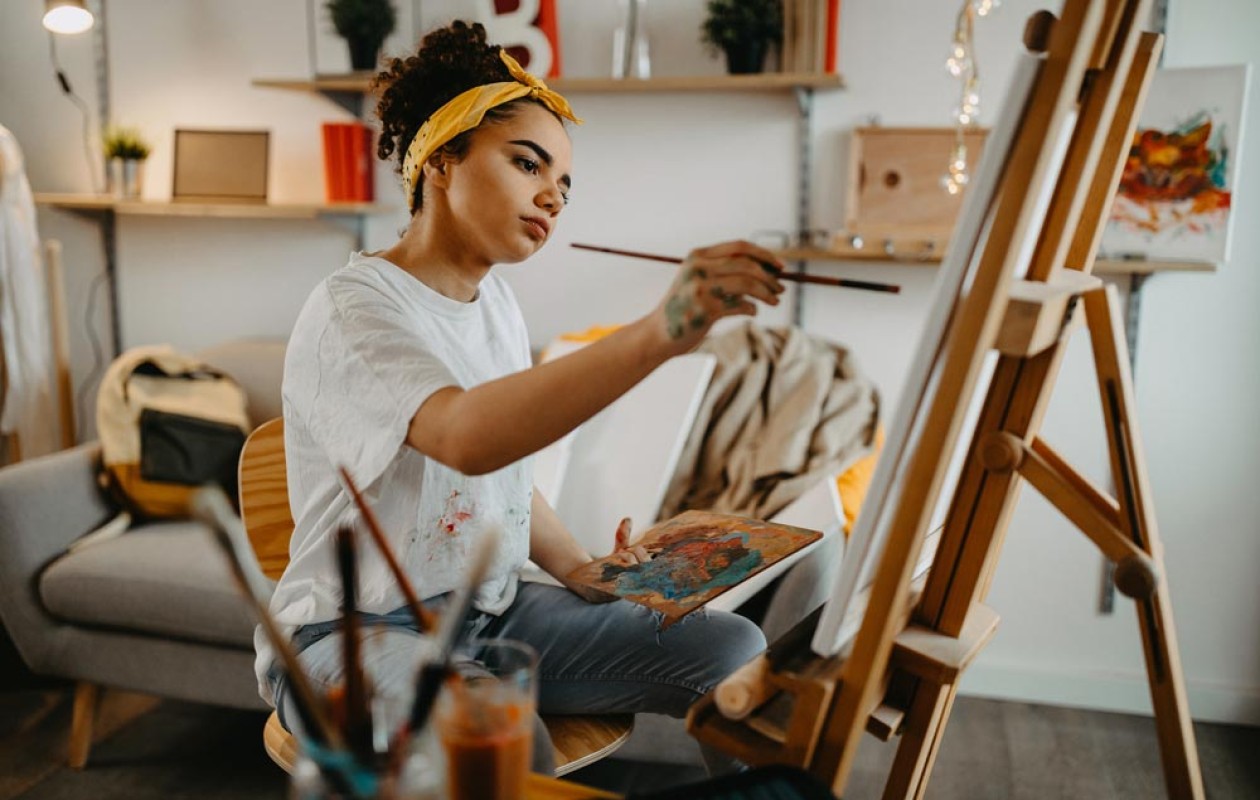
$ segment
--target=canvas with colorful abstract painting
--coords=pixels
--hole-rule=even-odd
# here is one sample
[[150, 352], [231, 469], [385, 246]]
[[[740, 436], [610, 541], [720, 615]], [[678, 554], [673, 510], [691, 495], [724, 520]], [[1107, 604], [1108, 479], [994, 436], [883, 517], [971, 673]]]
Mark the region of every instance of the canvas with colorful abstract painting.
[[1220, 264], [1227, 261], [1249, 68], [1245, 65], [1213, 67], [1161, 69], [1155, 74], [1135, 132], [1100, 249], [1100, 257], [1123, 257], [1150, 260], [1195, 261]]
[[821, 538], [821, 532], [743, 517], [699, 511], [687, 511], [648, 530], [634, 543], [644, 547], [651, 557], [650, 561], [628, 565], [615, 556], [595, 560], [571, 572], [567, 580], [646, 606], [663, 614], [662, 628], [667, 627], [724, 592]]

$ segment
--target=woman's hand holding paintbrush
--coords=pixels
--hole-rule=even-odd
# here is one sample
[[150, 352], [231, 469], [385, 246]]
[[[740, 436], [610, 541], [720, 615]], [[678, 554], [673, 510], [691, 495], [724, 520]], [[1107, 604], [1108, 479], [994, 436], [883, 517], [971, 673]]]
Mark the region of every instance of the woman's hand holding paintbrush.
[[778, 279], [776, 271], [783, 268], [774, 254], [764, 248], [738, 240], [694, 250], [683, 260], [673, 283], [652, 315], [660, 320], [658, 327], [668, 336], [668, 349], [677, 355], [695, 348], [717, 319], [737, 315], [753, 315], [757, 312], [753, 299], [773, 306], [779, 304], [779, 295], [786, 289]]

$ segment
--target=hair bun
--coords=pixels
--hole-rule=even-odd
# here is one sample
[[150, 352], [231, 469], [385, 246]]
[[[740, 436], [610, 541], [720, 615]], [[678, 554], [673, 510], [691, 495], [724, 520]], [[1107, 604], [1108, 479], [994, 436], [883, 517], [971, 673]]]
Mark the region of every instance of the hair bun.
[[458, 20], [445, 27], [432, 30], [422, 40], [416, 53], [406, 58], [392, 58], [373, 83], [381, 91], [376, 110], [382, 128], [377, 149], [379, 159], [387, 159], [397, 153], [400, 159], [423, 122], [435, 111], [451, 99], [471, 87], [512, 79], [499, 55], [501, 47], [488, 43], [485, 27], [480, 23]]

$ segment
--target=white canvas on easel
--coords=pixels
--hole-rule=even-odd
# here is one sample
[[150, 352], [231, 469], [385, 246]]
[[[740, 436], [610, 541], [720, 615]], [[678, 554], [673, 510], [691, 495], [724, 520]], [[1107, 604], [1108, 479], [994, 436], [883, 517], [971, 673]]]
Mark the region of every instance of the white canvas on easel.
[[1028, 54], [1020, 60], [1002, 107], [1003, 113], [990, 134], [973, 183], [967, 195], [951, 245], [938, 279], [931, 314], [925, 325], [907, 383], [888, 431], [888, 438], [851, 537], [836, 583], [812, 640], [812, 650], [822, 656], [836, 655], [852, 637], [861, 621], [849, 613], [851, 604], [871, 578], [892, 522], [888, 512], [897, 505], [895, 500], [901, 493], [902, 462], [920, 435], [929, 398], [935, 391], [935, 379], [942, 345], [959, 299], [967, 290], [968, 280], [983, 250], [991, 205], [1039, 67], [1039, 59]]

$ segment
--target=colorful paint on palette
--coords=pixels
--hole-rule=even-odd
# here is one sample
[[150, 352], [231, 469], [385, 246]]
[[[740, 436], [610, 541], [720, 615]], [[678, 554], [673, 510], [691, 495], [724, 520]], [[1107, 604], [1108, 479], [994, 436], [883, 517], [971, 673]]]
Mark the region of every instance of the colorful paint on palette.
[[645, 563], [626, 565], [614, 555], [583, 566], [569, 575], [568, 579], [605, 593], [633, 601], [661, 612], [666, 618], [665, 627], [708, 602], [720, 594], [820, 538], [822, 533], [743, 517], [690, 510], [651, 529], [637, 541], [652, 557]]
[[669, 600], [680, 601], [715, 589], [736, 585], [753, 573], [764, 563], [761, 552], [747, 548], [748, 534], [739, 532], [709, 537], [710, 531], [700, 530], [669, 541], [661, 546], [649, 548], [653, 559], [647, 563], [630, 566], [614, 563], [604, 564], [600, 580], [615, 585], [620, 595], [655, 593]]

